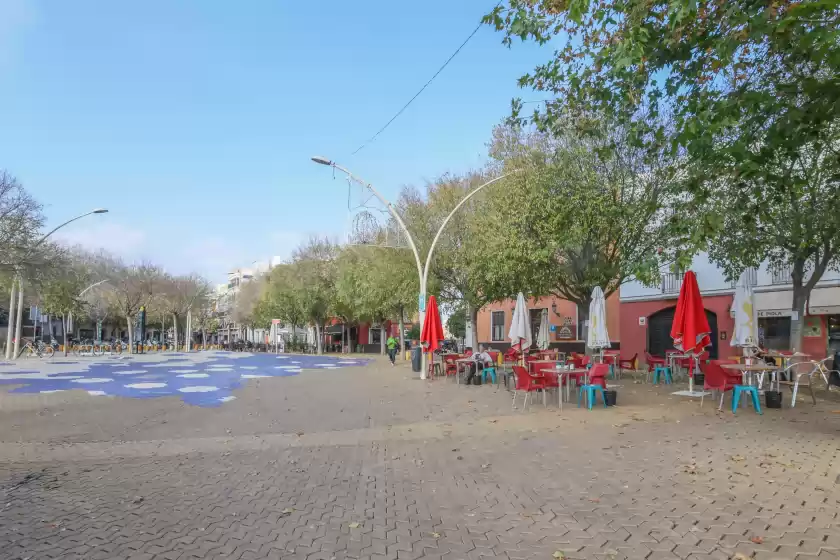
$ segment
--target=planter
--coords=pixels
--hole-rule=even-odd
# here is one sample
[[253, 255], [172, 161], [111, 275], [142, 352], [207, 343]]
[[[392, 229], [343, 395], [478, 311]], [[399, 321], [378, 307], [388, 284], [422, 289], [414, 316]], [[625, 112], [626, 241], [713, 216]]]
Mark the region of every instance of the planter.
[[779, 391], [765, 391], [765, 402], [766, 408], [782, 409], [782, 393]]
[[616, 406], [617, 402], [617, 390], [609, 390], [604, 391], [605, 398], [605, 402], [607, 406]]

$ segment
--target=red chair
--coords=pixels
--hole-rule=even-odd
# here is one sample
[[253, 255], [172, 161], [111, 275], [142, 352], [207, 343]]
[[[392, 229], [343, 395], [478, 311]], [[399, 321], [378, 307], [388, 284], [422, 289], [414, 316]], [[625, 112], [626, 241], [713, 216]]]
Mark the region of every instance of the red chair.
[[[742, 378], [740, 372], [726, 369], [720, 366], [727, 364], [734, 364], [738, 361], [730, 360], [712, 360], [707, 363], [701, 361], [701, 370], [704, 374], [704, 390], [713, 390], [721, 392], [721, 398], [718, 410], [722, 410], [722, 408], [725, 392], [733, 389], [735, 385], [740, 385]], [[701, 396], [701, 408], [703, 403], [703, 396]]]
[[624, 369], [637, 370], [638, 368], [638, 363], [637, 359], [638, 357], [638, 353], [635, 353], [632, 358], [628, 359], [623, 358], [619, 357], [618, 362], [618, 369], [620, 374]]
[[490, 357], [491, 357], [494, 366], [498, 365], [498, 361], [500, 353], [501, 352], [495, 351], [489, 351], [487, 352]]
[[471, 349], [467, 349], [464, 354], [464, 357], [470, 357], [473, 355], [473, 351]]
[[647, 367], [647, 373], [650, 375], [657, 366], [665, 366], [667, 361], [666, 359], [660, 357], [656, 357], [652, 355], [646, 351], [645, 356]]
[[452, 376], [457, 375], [457, 365], [454, 360], [460, 359], [460, 355], [452, 354], [444, 356], [444, 362], [445, 366], [444, 370], [445, 376]]
[[590, 385], [600, 385], [606, 391], [606, 379], [610, 372], [609, 364], [599, 363], [593, 365], [588, 374]]
[[523, 407], [527, 407], [528, 397], [530, 393], [543, 390], [544, 404], [545, 407], [545, 377], [541, 375], [533, 375], [528, 372], [525, 367], [517, 365], [513, 365], [513, 373], [515, 377], [515, 388], [513, 394], [512, 408], [514, 408], [518, 391], [525, 391], [526, 395], [524, 400]]

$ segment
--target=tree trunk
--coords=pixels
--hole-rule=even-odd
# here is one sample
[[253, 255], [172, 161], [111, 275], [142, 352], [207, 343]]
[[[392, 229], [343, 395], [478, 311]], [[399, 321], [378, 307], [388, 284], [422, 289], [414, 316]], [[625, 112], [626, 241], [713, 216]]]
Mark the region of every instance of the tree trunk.
[[22, 334], [22, 317], [23, 299], [24, 291], [23, 280], [19, 276], [18, 281], [18, 300], [16, 309], [15, 330], [13, 357], [15, 359], [20, 355], [20, 346]]
[[128, 343], [129, 347], [128, 351], [130, 355], [134, 353], [134, 338], [133, 321], [133, 317], [130, 315], [126, 316], [128, 328]]
[[202, 328], [202, 350], [206, 350], [207, 343], [206, 334], [206, 329]]
[[466, 303], [466, 319], [467, 323], [470, 327], [471, 334], [470, 339], [468, 342], [474, 353], [478, 351], [478, 340], [477, 325], [478, 309], [474, 308], [471, 303]]
[[323, 343], [321, 333], [321, 325], [317, 322], [315, 323], [316, 339], [316, 351], [318, 355], [323, 355]]
[[173, 322], [173, 348], [177, 353], [178, 349], [178, 326], [177, 315], [172, 314]]
[[386, 330], [384, 326], [384, 321], [380, 329], [380, 351], [381, 355], [385, 355], [386, 351]]
[[68, 356], [68, 348], [67, 325], [68, 321], [63, 313], [62, 315], [63, 337], [64, 341], [63, 348], [64, 357]]
[[805, 286], [801, 286], [801, 280], [798, 286], [794, 280], [793, 291], [792, 315], [790, 325], [790, 349], [795, 352], [803, 350], [802, 346], [803, 342], [803, 331], [806, 303], [809, 295]]
[[404, 311], [403, 306], [400, 306], [399, 313], [399, 340], [400, 344], [399, 353], [405, 361], [406, 358], [405, 347], [404, 330], [405, 332], [404, 323]]
[[184, 352], [190, 352], [191, 348], [190, 349], [191, 343], [191, 311], [188, 310], [187, 315], [185, 321], [186, 322], [185, 329], [185, 341]]
[[16, 313], [15, 305], [16, 301], [16, 295], [17, 279], [16, 277], [12, 279], [10, 291], [10, 301], [8, 317], [7, 338], [5, 353], [6, 360], [12, 359], [13, 329], [13, 319]]

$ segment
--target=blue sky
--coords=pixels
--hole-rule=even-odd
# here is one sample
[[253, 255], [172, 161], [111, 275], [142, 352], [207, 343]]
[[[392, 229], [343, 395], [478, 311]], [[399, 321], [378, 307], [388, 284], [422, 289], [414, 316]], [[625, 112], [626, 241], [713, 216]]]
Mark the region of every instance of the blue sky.
[[446, 172], [460, 172], [483, 164], [492, 127], [508, 114], [511, 97], [540, 98], [516, 88], [516, 78], [550, 56], [549, 48], [521, 44], [510, 50], [501, 45], [501, 35], [485, 26], [413, 105], [374, 142], [356, 155], [350, 155], [403, 105], [468, 35], [482, 15], [495, 5], [492, 0], [430, 1], [420, 4], [378, 0], [304, 2], [195, 0], [180, 2], [153, 0], [143, 2], [0, 0], [0, 168], [7, 168], [42, 202], [51, 224], [98, 206], [109, 207], [110, 214], [90, 217], [63, 230], [63, 239], [110, 250], [129, 260], [149, 259], [174, 272], [198, 271], [219, 283], [227, 270], [275, 255], [285, 256], [309, 234], [343, 235], [347, 219], [347, 185], [308, 160], [311, 155], [325, 155], [344, 165], [395, 199], [403, 184], [419, 185]]

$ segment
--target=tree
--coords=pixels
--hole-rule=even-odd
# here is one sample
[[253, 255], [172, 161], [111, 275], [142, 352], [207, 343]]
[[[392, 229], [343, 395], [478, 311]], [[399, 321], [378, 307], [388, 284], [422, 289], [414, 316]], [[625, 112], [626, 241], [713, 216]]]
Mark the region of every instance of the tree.
[[[481, 284], [470, 266], [476, 251], [485, 241], [473, 226], [476, 209], [487, 194], [482, 191], [465, 203], [447, 224], [440, 237], [430, 264], [428, 293], [438, 292], [442, 303], [464, 302], [472, 328], [475, 343], [477, 348], [476, 325], [478, 311], [493, 299], [488, 299]], [[415, 189], [403, 189], [398, 206], [422, 256], [427, 254], [435, 235], [446, 217], [469, 192], [487, 181], [487, 172], [476, 171], [461, 176], [447, 175], [426, 186], [425, 196]]]
[[[839, 13], [835, 2], [678, 0], [569, 0], [510, 0], [487, 15], [485, 20], [505, 32], [504, 42], [510, 45], [514, 36], [543, 43], [560, 34], [562, 43], [553, 60], [520, 78], [520, 85], [556, 95], [530, 118], [543, 130], [555, 130], [565, 114], [605, 114], [630, 132], [634, 145], [657, 148], [665, 145], [685, 159], [683, 188], [693, 193], [702, 211], [695, 236], [714, 240], [711, 256], [732, 275], [767, 255], [772, 265], [791, 265], [796, 319], [791, 321], [791, 344], [801, 348], [801, 325], [806, 299], [826, 268], [837, 262], [837, 212], [820, 212], [836, 193], [839, 168], [837, 135], [840, 92], [836, 86], [840, 68]], [[664, 114], [672, 115], [673, 130], [666, 128], [658, 117]], [[523, 103], [514, 101], [514, 119], [518, 119]]]
[[462, 304], [456, 304], [447, 319], [446, 325], [449, 332], [458, 340], [464, 340], [466, 336], [466, 310]]
[[146, 263], [135, 265], [127, 266], [119, 260], [106, 255], [99, 255], [100, 272], [107, 277], [112, 288], [108, 293], [112, 304], [119, 314], [126, 322], [129, 339], [130, 352], [134, 352], [134, 322], [140, 307], [148, 304], [154, 293], [162, 274], [156, 266]]
[[313, 237], [295, 251], [291, 260], [297, 274], [297, 279], [294, 285], [297, 300], [303, 310], [304, 318], [316, 328], [317, 348], [318, 355], [323, 353], [323, 343], [321, 335], [326, 321], [333, 309], [336, 300], [335, 283], [335, 262], [338, 246], [326, 238]]
[[81, 293], [89, 284], [91, 276], [88, 271], [81, 267], [68, 264], [55, 272], [39, 287], [39, 306], [43, 312], [61, 317], [64, 342], [64, 351], [66, 356], [68, 350], [68, 342], [69, 318], [73, 316], [80, 317], [83, 313], [85, 302]]
[[658, 277], [661, 260], [686, 241], [688, 227], [680, 213], [673, 211], [682, 195], [672, 190], [673, 170], [664, 160], [654, 160], [630, 145], [619, 129], [581, 135], [570, 125], [561, 136], [522, 131], [516, 128], [500, 128], [496, 131], [490, 154], [506, 169], [518, 168], [522, 171], [506, 179], [493, 197], [486, 197], [473, 228], [483, 240], [470, 263], [470, 272], [489, 300], [512, 298], [519, 292], [536, 297], [551, 295], [577, 303], [579, 320], [587, 321], [593, 288], [600, 285], [607, 297], [617, 291], [621, 284], [633, 278], [649, 282]]

